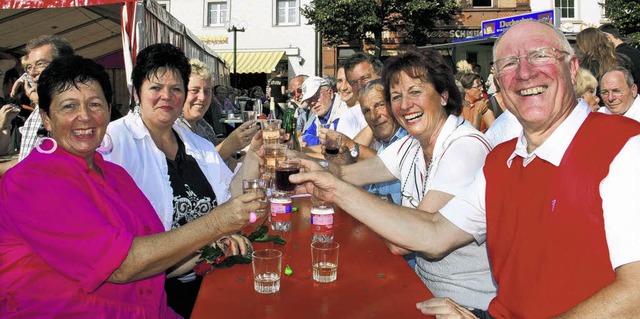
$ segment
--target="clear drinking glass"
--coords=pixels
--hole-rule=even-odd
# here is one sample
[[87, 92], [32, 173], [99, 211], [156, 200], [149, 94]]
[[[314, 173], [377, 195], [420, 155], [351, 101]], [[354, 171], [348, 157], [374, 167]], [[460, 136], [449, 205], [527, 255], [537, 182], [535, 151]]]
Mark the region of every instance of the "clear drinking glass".
[[323, 283], [333, 282], [337, 279], [337, 275], [339, 251], [339, 244], [336, 242], [324, 242], [318, 241], [316, 242], [312, 242], [311, 246], [313, 277], [315, 281]]
[[280, 282], [282, 259], [282, 252], [274, 249], [263, 249], [261, 250], [255, 250], [252, 254], [252, 265], [254, 277], [254, 288], [256, 292], [264, 294], [269, 294], [278, 292], [280, 288]]

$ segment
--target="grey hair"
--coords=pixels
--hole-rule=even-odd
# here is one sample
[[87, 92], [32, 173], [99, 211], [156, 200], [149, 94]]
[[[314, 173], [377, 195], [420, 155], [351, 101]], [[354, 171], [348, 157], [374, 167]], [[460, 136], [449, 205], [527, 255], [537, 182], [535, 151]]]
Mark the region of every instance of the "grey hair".
[[383, 92], [384, 90], [384, 82], [381, 77], [377, 79], [367, 82], [364, 87], [360, 92], [358, 98], [359, 98], [367, 94], [372, 90], [378, 86], [382, 88]]
[[631, 73], [627, 68], [621, 66], [618, 66], [610, 68], [604, 73], [603, 78], [607, 73], [611, 72], [616, 71], [622, 72], [629, 87], [631, 87], [634, 85], [634, 81], [633, 77]]

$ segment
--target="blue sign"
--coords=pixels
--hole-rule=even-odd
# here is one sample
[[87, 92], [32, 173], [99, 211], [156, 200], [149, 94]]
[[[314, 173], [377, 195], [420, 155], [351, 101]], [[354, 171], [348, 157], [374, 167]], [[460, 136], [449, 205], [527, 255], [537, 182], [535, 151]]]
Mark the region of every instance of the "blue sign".
[[483, 36], [497, 36], [516, 23], [520, 21], [527, 20], [536, 20], [545, 21], [553, 25], [554, 25], [556, 21], [555, 10], [546, 10], [548, 11], [543, 11], [519, 15], [496, 19], [488, 20], [482, 22], [482, 30]]

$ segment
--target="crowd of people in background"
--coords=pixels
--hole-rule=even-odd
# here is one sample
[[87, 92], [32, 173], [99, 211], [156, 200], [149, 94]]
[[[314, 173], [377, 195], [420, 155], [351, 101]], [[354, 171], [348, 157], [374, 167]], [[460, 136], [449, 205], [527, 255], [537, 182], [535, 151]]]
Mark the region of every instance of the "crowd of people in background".
[[[114, 115], [111, 85], [103, 66], [78, 56], [64, 38], [46, 35], [28, 42], [16, 73], [0, 112], [0, 155], [19, 151], [19, 157], [0, 165], [0, 317], [37, 316], [53, 311], [58, 315], [92, 314], [110, 317], [190, 317], [202, 278], [193, 273], [197, 250], [206, 245], [228, 248], [235, 254], [247, 254], [252, 244], [244, 237], [233, 233], [250, 223], [248, 214], [263, 207], [258, 193], [242, 194], [241, 180], [260, 178], [262, 137], [255, 118], [231, 128], [219, 120], [242, 110], [248, 101], [262, 106], [262, 115], [280, 119], [289, 107], [295, 111], [303, 171], [291, 177], [301, 191], [334, 203], [383, 237], [391, 255], [402, 255], [436, 298], [416, 304], [422, 313], [453, 318], [567, 317], [638, 317], [640, 296], [640, 233], [632, 226], [640, 223], [640, 203], [633, 193], [640, 185], [640, 99], [638, 95], [640, 52], [626, 44], [612, 24], [581, 30], [573, 47], [561, 31], [544, 22], [526, 21], [512, 26], [496, 40], [486, 80], [479, 64], [462, 60], [452, 63], [435, 50], [410, 52], [382, 61], [366, 53], [355, 53], [339, 63], [335, 77], [288, 73], [280, 66], [266, 85], [240, 89], [213, 83], [211, 72], [203, 62], [188, 57], [172, 44], [152, 44], [139, 52], [132, 72], [133, 104], [127, 114]], [[324, 144], [329, 135], [341, 137], [338, 153], [328, 153]], [[36, 281], [48, 289], [26, 289]], [[24, 114], [22, 104], [32, 108], [31, 114]]]

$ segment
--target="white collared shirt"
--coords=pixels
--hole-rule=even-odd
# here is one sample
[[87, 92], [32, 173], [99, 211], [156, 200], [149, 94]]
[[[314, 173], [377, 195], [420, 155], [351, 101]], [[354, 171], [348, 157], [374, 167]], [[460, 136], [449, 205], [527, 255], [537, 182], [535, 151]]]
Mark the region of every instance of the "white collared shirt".
[[[109, 124], [107, 132], [111, 137], [113, 144], [113, 150], [110, 154], [104, 155], [104, 159], [122, 166], [131, 176], [149, 200], [160, 218], [166, 230], [170, 230], [173, 219], [173, 192], [170, 182], [166, 157], [153, 141], [139, 114], [131, 111], [128, 115]], [[186, 153], [194, 158], [210, 184], [215, 194], [218, 205], [225, 202], [231, 197], [229, 187], [233, 175], [211, 143], [198, 135], [174, 124], [173, 129], [177, 132], [184, 144]]]
[[[638, 162], [640, 155], [640, 134], [631, 138], [616, 156], [610, 165], [609, 173], [602, 181], [599, 188], [603, 204], [603, 213], [605, 224], [605, 231], [609, 250], [612, 269], [631, 262], [640, 261], [640, 232], [637, 227], [640, 223], [640, 197], [637, 192], [640, 187], [640, 166]], [[486, 181], [482, 170], [478, 170], [475, 180], [462, 195], [456, 197], [439, 211], [442, 215], [462, 230], [472, 235], [480, 243], [486, 241], [486, 207], [485, 203]], [[511, 165], [512, 159], [516, 156], [521, 156], [525, 166], [537, 157], [554, 165], [558, 166], [568, 147], [577, 132], [590, 112], [588, 105], [582, 99], [577, 106], [544, 143], [530, 154], [526, 151], [527, 147], [526, 139], [521, 135], [516, 144], [516, 148], [505, 165]]]
[[368, 125], [361, 110], [362, 109], [358, 101], [354, 106], [350, 107], [347, 106], [347, 108], [343, 110], [339, 121], [336, 127], [336, 131], [340, 132], [352, 139], [365, 127]]
[[[638, 95], [631, 106], [623, 116], [626, 117], [636, 120], [636, 121], [640, 122], [640, 95]], [[606, 107], [600, 107], [598, 111], [598, 112], [608, 114], [614, 114]]]

